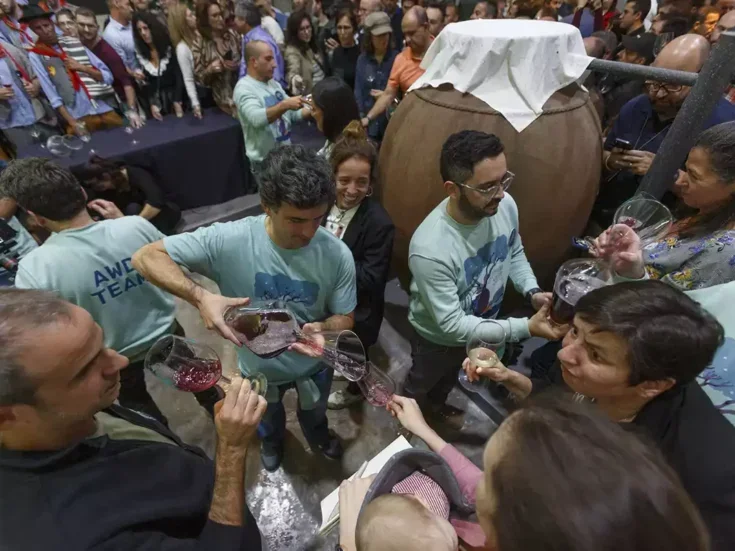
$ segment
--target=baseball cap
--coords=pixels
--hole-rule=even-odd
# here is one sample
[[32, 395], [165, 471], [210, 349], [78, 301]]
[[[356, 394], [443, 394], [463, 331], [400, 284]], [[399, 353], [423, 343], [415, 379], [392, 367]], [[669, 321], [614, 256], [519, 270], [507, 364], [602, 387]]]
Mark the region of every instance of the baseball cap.
[[655, 34], [651, 33], [643, 33], [637, 36], [627, 35], [623, 35], [621, 41], [624, 48], [636, 53], [645, 58], [647, 65], [654, 61], [654, 46], [657, 38]]
[[393, 31], [390, 22], [390, 18], [387, 13], [380, 11], [371, 13], [366, 18], [364, 24], [365, 29], [373, 35], [378, 35], [390, 33]]

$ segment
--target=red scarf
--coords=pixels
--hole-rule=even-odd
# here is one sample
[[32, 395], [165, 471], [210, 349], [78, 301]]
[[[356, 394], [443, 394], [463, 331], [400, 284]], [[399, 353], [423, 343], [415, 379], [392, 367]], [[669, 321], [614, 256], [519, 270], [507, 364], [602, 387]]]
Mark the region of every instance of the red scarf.
[[[55, 12], [48, 5], [46, 1], [44, 0], [40, 0], [42, 1], [38, 2], [38, 6], [45, 12], [50, 13]], [[59, 0], [58, 7], [58, 9], [64, 8], [67, 4], [66, 0]]]
[[25, 29], [27, 29], [27, 25], [23, 24], [19, 25], [13, 21], [10, 17], [6, 15], [1, 20], [12, 30], [16, 31], [20, 33], [27, 39], [28, 43], [33, 43], [32, 39]]
[[[63, 61], [69, 58], [62, 48], [61, 52], [56, 51], [55, 49], [45, 44], [39, 43], [38, 42], [31, 48], [27, 49], [27, 51], [43, 56], [60, 58]], [[81, 88], [90, 100], [91, 102], [91, 97], [89, 91], [77, 72], [67, 68], [67, 73], [70, 79], [74, 89], [77, 93]]]
[[31, 79], [25, 70], [22, 65], [21, 66], [0, 43], [0, 59], [7, 57], [10, 59], [15, 66], [17, 71], [21, 74], [22, 78], [31, 83]]

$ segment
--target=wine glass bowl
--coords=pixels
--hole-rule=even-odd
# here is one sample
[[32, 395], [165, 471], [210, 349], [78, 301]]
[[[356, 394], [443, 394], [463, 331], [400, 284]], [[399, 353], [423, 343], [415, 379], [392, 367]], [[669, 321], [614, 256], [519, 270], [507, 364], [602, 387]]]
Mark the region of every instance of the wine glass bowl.
[[84, 145], [83, 141], [78, 137], [74, 135], [65, 135], [63, 138], [63, 142], [66, 147], [73, 151], [77, 151], [83, 149]]
[[588, 293], [611, 283], [611, 274], [605, 263], [598, 260], [586, 258], [579, 258], [564, 262], [557, 272], [555, 281], [551, 307], [549, 311], [549, 321], [557, 325], [565, 325], [571, 323], [574, 317], [576, 303]]
[[251, 301], [249, 305], [232, 307], [225, 312], [224, 319], [226, 323], [233, 331], [240, 342], [258, 356], [266, 359], [276, 357], [288, 349], [290, 345], [298, 342], [299, 327], [293, 313], [275, 301]]
[[375, 407], [385, 407], [390, 402], [396, 391], [396, 385], [393, 379], [388, 375], [379, 369], [371, 362], [367, 362], [365, 375], [355, 381], [368, 402]]
[[635, 196], [624, 203], [618, 208], [614, 216], [613, 224], [623, 224], [633, 229], [640, 239], [642, 248], [661, 239], [670, 231], [673, 224], [673, 216], [666, 206], [649, 195], [645, 194]]
[[[221, 380], [228, 383], [232, 382], [228, 378], [222, 375], [222, 365], [218, 354], [210, 347], [194, 340], [174, 335], [165, 335], [157, 340], [147, 353], [144, 362], [144, 367], [165, 383], [179, 390], [190, 392], [202, 392], [212, 387]], [[243, 378], [249, 380], [253, 391], [264, 397], [267, 390], [267, 380], [262, 373], [254, 373]]]
[[[466, 353], [473, 366], [487, 369], [495, 366], [500, 361], [498, 351], [503, 350], [507, 336], [505, 330], [497, 320], [483, 320], [474, 327], [466, 344]], [[460, 369], [458, 379], [461, 386], [468, 392], [479, 393], [489, 385], [490, 381], [485, 378], [472, 382], [464, 369]]]

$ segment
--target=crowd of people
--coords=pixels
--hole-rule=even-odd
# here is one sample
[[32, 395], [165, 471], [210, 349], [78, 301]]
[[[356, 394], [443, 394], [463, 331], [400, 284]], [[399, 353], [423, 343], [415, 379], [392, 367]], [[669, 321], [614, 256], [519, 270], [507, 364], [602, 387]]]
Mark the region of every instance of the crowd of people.
[[[180, 214], [160, 190], [155, 175], [138, 166], [95, 157], [74, 172], [41, 157], [12, 160], [0, 173], [0, 220], [17, 234], [13, 289], [0, 289], [0, 486], [8, 498], [0, 501], [0, 547], [12, 549], [265, 549], [267, 540], [246, 505], [246, 456], [258, 444], [264, 470], [276, 472], [285, 458], [285, 392], [297, 391], [297, 418], [312, 452], [337, 461], [344, 453], [341, 437], [330, 427], [326, 410], [350, 407], [363, 399], [359, 384], [333, 389], [334, 372], [316, 348], [295, 344], [279, 356], [264, 358], [251, 351], [225, 321], [226, 311], [260, 299], [285, 301], [305, 334], [353, 330], [369, 354], [380, 333], [396, 228], [377, 198], [380, 144], [393, 106], [422, 74], [421, 59], [443, 27], [464, 17], [534, 19], [580, 26], [590, 56], [693, 72], [700, 71], [735, 10], [732, 0], [705, 7], [686, 0], [663, 1], [652, 15], [649, 0], [632, 0], [619, 14], [611, 3], [480, 1], [465, 15], [459, 3], [295, 0], [289, 14], [266, 1], [185, 3], [109, 0], [110, 19], [102, 33], [95, 13], [87, 9], [0, 0], [0, 78], [11, 82], [0, 91], [0, 118], [27, 123], [2, 128], [13, 141], [57, 132], [55, 116], [71, 134], [191, 112], [199, 118], [210, 104], [239, 119], [264, 214], [175, 234]], [[726, 90], [665, 197], [676, 217], [666, 236], [645, 247], [631, 227], [612, 224], [612, 212], [636, 192], [691, 87], [593, 74], [584, 81], [592, 97], [596, 92], [605, 133], [600, 192], [590, 221], [601, 229], [592, 252], [614, 272], [614, 281], [581, 297], [568, 326], [550, 320], [551, 293], [542, 289], [525, 254], [512, 186], [516, 178], [500, 137], [478, 130], [461, 130], [445, 139], [437, 164], [446, 198], [429, 213], [412, 236], [407, 258], [412, 277], [408, 310], [412, 365], [385, 409], [428, 448], [387, 473], [343, 483], [340, 489], [339, 547], [345, 551], [544, 550], [729, 550], [735, 546], [735, 428], [725, 416], [728, 404], [715, 404], [697, 381], [730, 339], [724, 319], [701, 298], [735, 282], [735, 96]], [[225, 394], [217, 385], [194, 395], [213, 422], [217, 444], [214, 459], [180, 440], [145, 385], [145, 356], [162, 336], [185, 334], [175, 315], [176, 297], [197, 309], [203, 325], [236, 346], [239, 371]], [[446, 401], [462, 369], [470, 381], [486, 379], [506, 392], [511, 413], [486, 444], [482, 466], [475, 465], [434, 429], [451, 411]], [[508, 353], [486, 368], [467, 358], [466, 343], [479, 326], [485, 342], [519, 343], [533, 337], [545, 340], [530, 376], [511, 365]], [[326, 141], [318, 152], [290, 142], [291, 127], [311, 119]], [[526, 299], [528, 316], [500, 317], [509, 283]], [[261, 396], [246, 377], [265, 375], [269, 390]], [[205, 289], [191, 273], [215, 281], [218, 291]]]

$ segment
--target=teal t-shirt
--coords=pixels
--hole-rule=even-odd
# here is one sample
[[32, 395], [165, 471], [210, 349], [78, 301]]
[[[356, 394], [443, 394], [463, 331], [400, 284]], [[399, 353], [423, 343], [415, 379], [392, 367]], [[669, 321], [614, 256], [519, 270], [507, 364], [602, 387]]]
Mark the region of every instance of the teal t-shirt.
[[[461, 225], [447, 213], [448, 198], [439, 204], [424, 220], [414, 233], [409, 246], [409, 265], [412, 275], [410, 289], [409, 320], [417, 332], [429, 341], [445, 346], [464, 346], [472, 331], [482, 319], [493, 319], [498, 315], [509, 277], [520, 294], [524, 294], [538, 286], [534, 273], [526, 257], [519, 233], [518, 209], [512, 197], [506, 193], [496, 214], [471, 225]], [[500, 321], [507, 340], [513, 342], [530, 337], [527, 318], [511, 318]], [[502, 335], [485, 335], [491, 341]]]
[[[191, 233], [165, 237], [164, 245], [172, 260], [192, 271], [209, 277], [217, 283], [223, 296], [282, 301], [294, 313], [300, 324], [321, 321], [334, 314], [345, 315], [353, 312], [356, 306], [356, 287], [354, 262], [349, 248], [321, 226], [308, 246], [297, 249], [283, 249], [272, 241], [265, 228], [266, 214], [226, 223], [217, 223]], [[319, 369], [319, 360], [291, 352], [286, 352], [272, 359], [261, 359], [244, 346], [237, 350], [242, 373], [262, 372], [274, 385], [284, 384], [314, 373]]]
[[266, 83], [257, 80], [249, 76], [245, 76], [239, 80], [234, 90], [233, 100], [237, 108], [244, 136], [246, 153], [251, 162], [261, 162], [270, 150], [279, 145], [290, 144], [291, 124], [302, 119], [301, 110], [288, 111], [280, 118], [268, 124], [266, 110], [289, 97], [278, 82], [272, 79]]
[[138, 216], [127, 216], [122, 218], [97, 222], [83, 228], [66, 230], [54, 234], [42, 245], [21, 259], [15, 283], [17, 288], [29, 288], [55, 291], [66, 300], [87, 310], [104, 331], [105, 345], [134, 361], [142, 359], [149, 348], [158, 338], [169, 331], [174, 321], [175, 305], [173, 296], [152, 285], [134, 270], [131, 264], [131, 257], [140, 248], [165, 237], [149, 222]]

